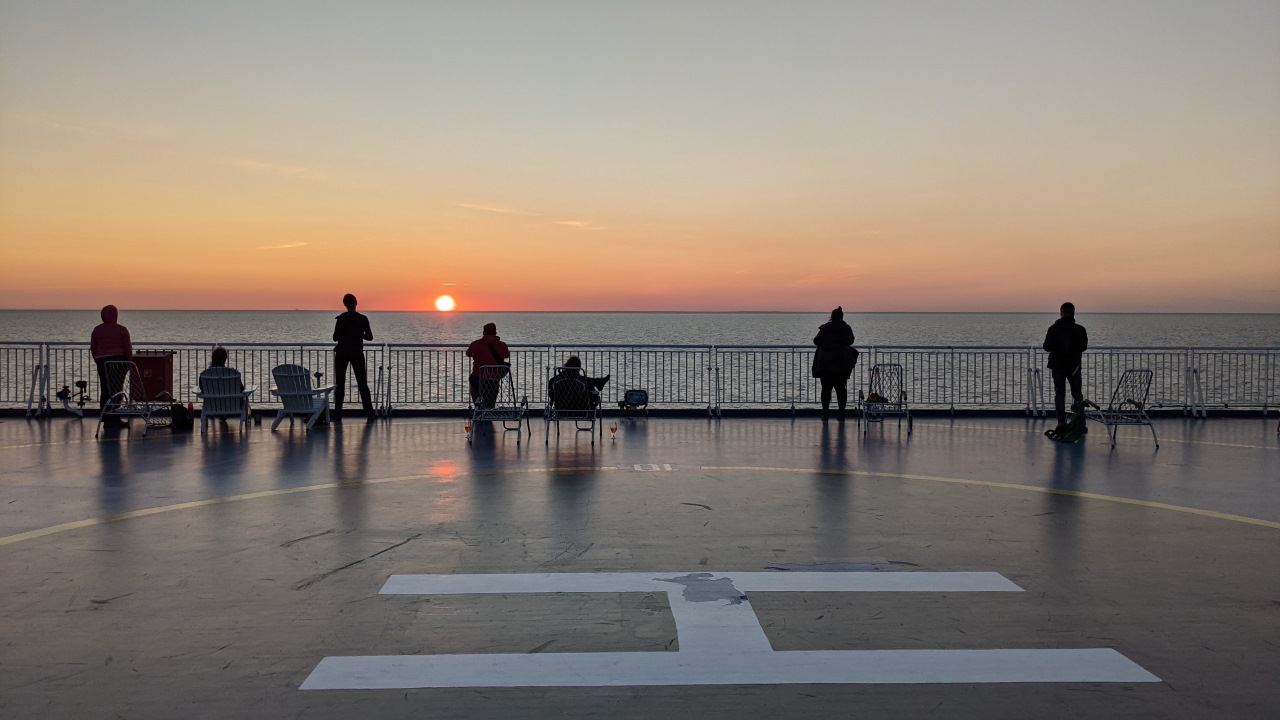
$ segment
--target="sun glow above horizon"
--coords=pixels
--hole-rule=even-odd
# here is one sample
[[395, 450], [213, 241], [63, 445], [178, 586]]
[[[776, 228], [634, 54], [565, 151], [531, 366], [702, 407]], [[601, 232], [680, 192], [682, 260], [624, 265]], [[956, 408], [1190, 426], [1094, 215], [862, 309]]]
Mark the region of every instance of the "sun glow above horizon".
[[438, 311], [445, 312], [451, 311], [455, 308], [456, 304], [453, 298], [449, 295], [441, 295], [434, 302], [435, 307]]

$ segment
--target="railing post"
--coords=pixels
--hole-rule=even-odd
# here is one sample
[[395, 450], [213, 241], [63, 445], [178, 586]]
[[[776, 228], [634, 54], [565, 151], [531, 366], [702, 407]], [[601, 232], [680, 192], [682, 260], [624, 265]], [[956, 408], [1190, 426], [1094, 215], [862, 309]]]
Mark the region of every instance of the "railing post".
[[950, 377], [948, 391], [950, 399], [950, 415], [954, 416], [955, 412], [956, 382], [955, 351], [954, 347], [948, 347]]

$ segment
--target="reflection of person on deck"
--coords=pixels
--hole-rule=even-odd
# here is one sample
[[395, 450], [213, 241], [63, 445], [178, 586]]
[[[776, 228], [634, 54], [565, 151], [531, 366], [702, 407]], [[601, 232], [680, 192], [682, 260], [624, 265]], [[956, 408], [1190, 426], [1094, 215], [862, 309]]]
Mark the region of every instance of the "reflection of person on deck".
[[100, 410], [104, 408], [109, 398], [122, 390], [124, 377], [108, 379], [104, 365], [109, 361], [126, 361], [132, 359], [132, 349], [130, 333], [126, 327], [118, 323], [118, 308], [112, 304], [102, 307], [101, 314], [102, 323], [95, 327], [91, 335], [91, 355], [96, 363], [100, 386]]

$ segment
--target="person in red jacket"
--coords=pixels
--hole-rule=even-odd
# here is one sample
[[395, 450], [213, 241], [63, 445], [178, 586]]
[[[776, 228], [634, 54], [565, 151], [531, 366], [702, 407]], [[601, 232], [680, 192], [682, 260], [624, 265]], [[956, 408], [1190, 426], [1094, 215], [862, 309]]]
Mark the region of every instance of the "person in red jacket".
[[480, 380], [482, 376], [488, 380], [501, 380], [510, 369], [489, 368], [482, 370], [483, 366], [497, 366], [506, 364], [510, 356], [509, 348], [498, 336], [495, 323], [488, 323], [483, 326], [483, 336], [471, 343], [465, 354], [473, 359], [473, 365], [469, 378], [469, 383], [472, 400], [482, 406], [493, 407], [496, 397], [487, 397], [487, 395], [497, 393], [497, 383], [486, 383], [486, 396], [480, 399]]
[[118, 323], [118, 309], [113, 305], [107, 305], [101, 309], [102, 323], [95, 327], [91, 335], [91, 354], [97, 366], [100, 391], [100, 410], [104, 408], [108, 399], [122, 389], [123, 377], [110, 379], [106, 377], [105, 363], [114, 360], [131, 360], [133, 356], [130, 333], [126, 327]]

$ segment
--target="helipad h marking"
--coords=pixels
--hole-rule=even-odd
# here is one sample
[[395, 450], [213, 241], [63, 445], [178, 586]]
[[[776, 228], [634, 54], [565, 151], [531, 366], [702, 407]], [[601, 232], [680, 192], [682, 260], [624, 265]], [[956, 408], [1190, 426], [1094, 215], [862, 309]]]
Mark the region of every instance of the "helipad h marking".
[[668, 596], [679, 638], [679, 652], [629, 652], [325, 657], [302, 684], [304, 690], [472, 687], [686, 685], [834, 683], [1160, 682], [1158, 678], [1112, 649], [773, 651], [745, 593], [749, 591], [793, 592], [1021, 592], [1021, 588], [995, 572], [832, 573], [824, 572], [691, 573], [594, 573], [455, 575], [395, 575], [388, 579], [380, 594], [469, 594], [662, 592]]

